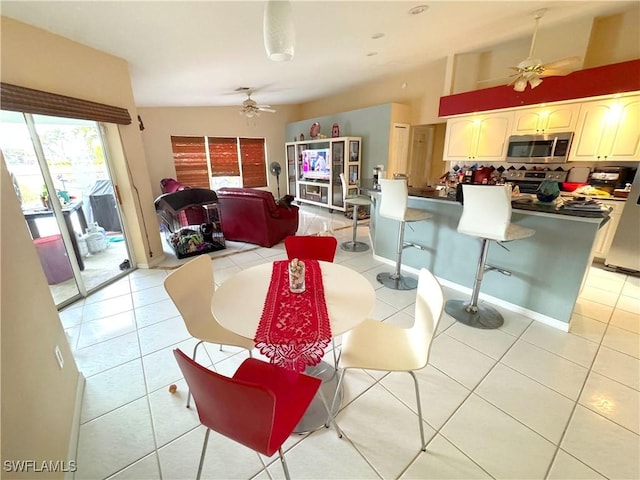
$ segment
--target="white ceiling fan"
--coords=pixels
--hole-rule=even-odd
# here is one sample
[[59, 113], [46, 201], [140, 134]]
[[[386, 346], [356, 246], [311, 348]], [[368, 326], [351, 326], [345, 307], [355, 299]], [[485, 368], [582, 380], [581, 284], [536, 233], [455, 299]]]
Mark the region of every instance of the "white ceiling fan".
[[251, 118], [255, 116], [259, 116], [262, 112], [275, 113], [277, 110], [272, 109], [270, 105], [260, 105], [251, 98], [252, 91], [247, 90], [247, 99], [243, 101], [241, 111], [240, 109], [240, 114], [244, 115], [247, 117]]
[[538, 58], [534, 58], [534, 50], [539, 21], [546, 13], [547, 9], [542, 9], [534, 12], [535, 26], [530, 49], [528, 57], [515, 67], [509, 67], [518, 72], [511, 76], [515, 76], [509, 84], [514, 86], [514, 90], [520, 92], [524, 91], [528, 83], [532, 89], [540, 85], [543, 77], [557, 75], [565, 75], [572, 72], [580, 62], [580, 57], [575, 56], [565, 58], [545, 64]]

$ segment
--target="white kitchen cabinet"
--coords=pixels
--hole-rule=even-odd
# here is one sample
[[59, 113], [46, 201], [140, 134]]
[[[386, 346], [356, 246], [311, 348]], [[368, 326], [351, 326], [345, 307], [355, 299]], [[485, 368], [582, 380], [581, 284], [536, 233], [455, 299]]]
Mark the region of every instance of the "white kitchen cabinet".
[[609, 221], [603, 226], [599, 230], [594, 241], [594, 245], [592, 251], [593, 257], [602, 259], [606, 258], [612, 243], [614, 237], [625, 205], [625, 201], [609, 200], [599, 200], [604, 206], [612, 208]]
[[579, 115], [575, 135], [569, 157], [569, 161], [630, 161], [637, 162], [640, 158], [640, 96], [631, 96], [614, 99], [588, 102], [582, 104]]
[[512, 131], [512, 135], [542, 134], [564, 132], [574, 132], [580, 108], [580, 104], [567, 104], [565, 105], [552, 105], [515, 111]]
[[513, 120], [513, 111], [508, 111], [482, 115], [474, 115], [448, 119], [445, 139], [444, 160], [455, 161], [479, 161], [492, 162], [505, 160], [507, 145], [507, 139], [510, 133]]

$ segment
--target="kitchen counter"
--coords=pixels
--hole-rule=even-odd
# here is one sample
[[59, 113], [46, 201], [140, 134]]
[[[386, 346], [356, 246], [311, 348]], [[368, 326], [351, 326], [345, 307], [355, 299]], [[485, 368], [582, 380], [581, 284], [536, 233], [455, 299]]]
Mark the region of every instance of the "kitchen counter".
[[[501, 308], [517, 312], [567, 332], [574, 306], [585, 279], [587, 270], [592, 261], [592, 249], [598, 229], [608, 220], [608, 211], [590, 217], [587, 212], [560, 213], [556, 205], [531, 203], [527, 205], [514, 205], [511, 222], [537, 231], [533, 237], [506, 243], [504, 249], [492, 242], [487, 262], [513, 272], [509, 277], [489, 271], [484, 278], [480, 296]], [[433, 217], [427, 221], [413, 222], [405, 232], [405, 240], [422, 245], [425, 249], [406, 248], [403, 254], [403, 269], [416, 275], [420, 268], [428, 268], [444, 285], [470, 294], [475, 274], [481, 242], [476, 238], [457, 233], [457, 227], [463, 207], [454, 198], [437, 196], [436, 192], [418, 191], [412, 188], [408, 206], [432, 212]], [[370, 192], [374, 201], [371, 212], [370, 231], [375, 258], [389, 264], [391, 269], [395, 262], [398, 222], [378, 215], [379, 190], [362, 188]]]
[[[605, 219], [610, 214], [610, 208], [603, 206], [603, 210], [599, 212], [575, 210], [570, 210], [563, 208], [563, 199], [576, 198], [571, 194], [567, 195], [561, 195], [557, 201], [552, 203], [539, 202], [533, 195], [525, 194], [513, 198], [512, 207], [515, 210], [521, 210], [532, 212], [588, 218], [596, 218]], [[438, 191], [432, 188], [428, 188], [408, 187], [409, 197], [423, 198], [440, 201], [449, 202], [457, 202], [455, 196], [455, 190], [451, 189], [449, 195], [441, 196]], [[360, 188], [362, 192], [369, 194], [379, 194], [381, 190], [373, 189], [373, 180], [363, 180], [362, 185]], [[594, 197], [587, 197], [596, 200], [620, 200], [624, 201], [626, 199], [613, 197], [605, 199]]]

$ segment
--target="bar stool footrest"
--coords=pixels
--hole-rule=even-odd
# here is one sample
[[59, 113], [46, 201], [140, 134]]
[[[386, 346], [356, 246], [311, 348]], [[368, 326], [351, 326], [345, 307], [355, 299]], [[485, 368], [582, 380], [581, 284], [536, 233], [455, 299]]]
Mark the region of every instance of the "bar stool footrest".
[[503, 325], [504, 319], [499, 311], [488, 305], [478, 305], [472, 308], [468, 302], [461, 300], [448, 300], [445, 305], [445, 312], [459, 322], [474, 328], [487, 329], [496, 329]]
[[406, 277], [402, 275], [397, 276], [395, 273], [384, 272], [378, 274], [376, 278], [378, 282], [389, 288], [396, 290], [412, 290], [417, 288], [417, 279], [410, 277]]

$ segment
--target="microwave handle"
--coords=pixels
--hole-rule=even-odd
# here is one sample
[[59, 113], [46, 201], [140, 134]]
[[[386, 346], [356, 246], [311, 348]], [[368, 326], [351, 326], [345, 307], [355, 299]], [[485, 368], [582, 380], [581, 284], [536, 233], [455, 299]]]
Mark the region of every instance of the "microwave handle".
[[558, 141], [558, 137], [556, 135], [553, 139], [553, 142], [551, 152], [551, 156], [552, 158], [555, 157], [556, 147]]

